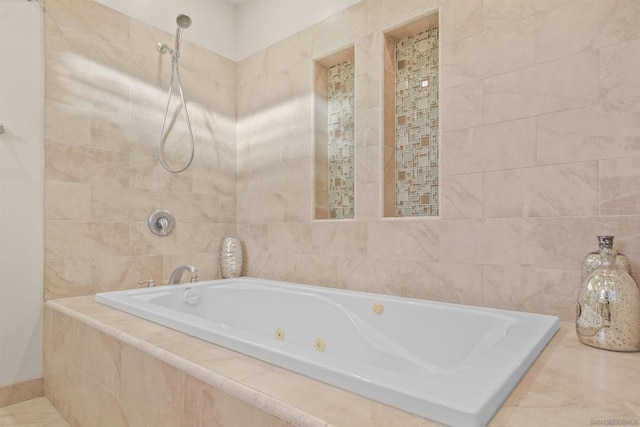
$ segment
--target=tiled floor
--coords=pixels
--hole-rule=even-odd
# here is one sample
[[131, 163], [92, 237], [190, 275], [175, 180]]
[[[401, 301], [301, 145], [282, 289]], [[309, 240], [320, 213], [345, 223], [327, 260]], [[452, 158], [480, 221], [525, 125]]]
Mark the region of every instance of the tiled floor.
[[45, 397], [40, 397], [23, 402], [5, 407], [0, 409], [0, 427], [69, 427], [69, 426]]

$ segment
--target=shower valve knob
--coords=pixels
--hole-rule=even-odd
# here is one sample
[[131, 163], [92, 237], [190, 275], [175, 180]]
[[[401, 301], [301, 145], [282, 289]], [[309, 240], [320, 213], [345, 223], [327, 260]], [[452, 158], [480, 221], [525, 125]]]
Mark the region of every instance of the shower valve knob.
[[156, 235], [163, 237], [169, 235], [173, 230], [175, 226], [175, 220], [173, 216], [169, 211], [165, 210], [156, 210], [149, 216], [148, 221], [148, 225], [150, 230]]

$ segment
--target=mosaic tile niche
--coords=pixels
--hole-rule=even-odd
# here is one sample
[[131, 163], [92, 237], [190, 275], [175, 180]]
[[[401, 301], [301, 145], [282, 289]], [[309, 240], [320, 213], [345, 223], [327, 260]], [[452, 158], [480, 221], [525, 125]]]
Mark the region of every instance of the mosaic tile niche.
[[395, 217], [424, 216], [439, 216], [438, 124], [439, 120], [438, 79], [439, 62], [438, 57], [438, 26], [395, 41], [395, 153]]
[[354, 168], [355, 156], [354, 133], [354, 65], [352, 59], [345, 62], [328, 68], [328, 90], [327, 94], [328, 114], [327, 122], [328, 188], [327, 213], [329, 219], [337, 219], [354, 218]]

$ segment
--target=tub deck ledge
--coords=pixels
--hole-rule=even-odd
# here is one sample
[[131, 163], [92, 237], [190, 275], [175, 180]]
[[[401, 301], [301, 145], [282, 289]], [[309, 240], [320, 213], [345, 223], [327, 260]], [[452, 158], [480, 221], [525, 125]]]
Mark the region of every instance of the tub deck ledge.
[[[45, 394], [66, 418], [84, 426], [105, 421], [107, 415], [123, 420], [141, 419], [150, 424], [193, 426], [214, 405], [219, 422], [225, 415], [223, 409], [233, 408], [233, 416], [247, 417], [276, 426], [414, 426], [431, 426], [439, 424], [310, 378], [184, 334], [97, 303], [91, 295], [47, 301], [45, 306]], [[563, 322], [560, 329], [491, 421], [489, 426], [592, 425], [610, 420], [624, 420], [631, 425], [640, 425], [640, 353], [617, 353], [590, 348], [579, 343], [575, 335], [573, 323]], [[140, 357], [156, 359], [164, 376], [160, 380], [150, 373], [151, 366], [140, 364]], [[74, 392], [61, 384], [85, 384]], [[149, 408], [140, 409], [136, 402], [144, 399]]]

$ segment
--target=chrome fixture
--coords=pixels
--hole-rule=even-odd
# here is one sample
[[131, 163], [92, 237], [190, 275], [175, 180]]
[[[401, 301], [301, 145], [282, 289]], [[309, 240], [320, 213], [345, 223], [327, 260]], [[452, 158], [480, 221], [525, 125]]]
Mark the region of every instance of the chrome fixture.
[[172, 273], [169, 279], [168, 285], [172, 285], [180, 283], [180, 279], [182, 275], [185, 271], [189, 271], [191, 274], [190, 282], [192, 283], [197, 281], [198, 276], [197, 275], [197, 268], [193, 266], [189, 265], [183, 265], [176, 268]]
[[155, 234], [162, 237], [166, 236], [172, 232], [175, 226], [175, 220], [173, 215], [169, 211], [165, 210], [155, 210], [148, 218], [148, 225], [150, 230]]
[[155, 287], [155, 284], [154, 279], [149, 279], [147, 280], [139, 281], [138, 284], [147, 284], [147, 287]]
[[5, 129], [3, 125], [3, 124], [0, 123], [0, 134], [1, 134], [5, 133]]
[[190, 17], [186, 15], [182, 14], [177, 16], [176, 22], [179, 28], [184, 29], [186, 29], [190, 27], [192, 23], [192, 21]]
[[[172, 49], [167, 45], [161, 42], [157, 43], [156, 48], [161, 54], [170, 53], [172, 58], [172, 69], [168, 94], [168, 98], [160, 133], [157, 144], [157, 156], [160, 163], [164, 169], [172, 173], [179, 173], [184, 171], [189, 168], [193, 161], [195, 149], [195, 141], [189, 114], [185, 98], [179, 70], [179, 61], [183, 30], [189, 28], [193, 22], [189, 16], [181, 14], [176, 19], [177, 27], [174, 48]], [[171, 169], [166, 163], [163, 157], [163, 151], [165, 132], [165, 128], [173, 90], [174, 77], [177, 79], [180, 96], [185, 113], [190, 136], [191, 153], [188, 163], [183, 167], [179, 169]]]

